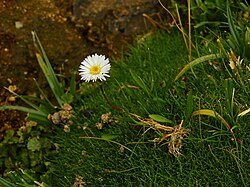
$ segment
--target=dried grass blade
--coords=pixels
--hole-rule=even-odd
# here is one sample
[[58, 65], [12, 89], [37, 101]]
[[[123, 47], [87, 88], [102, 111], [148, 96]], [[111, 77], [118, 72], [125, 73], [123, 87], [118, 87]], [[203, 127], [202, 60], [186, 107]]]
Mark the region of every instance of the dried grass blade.
[[208, 109], [201, 109], [199, 110], [198, 110], [192, 113], [192, 116], [200, 115], [204, 115], [213, 117], [219, 119], [232, 134], [232, 130], [231, 127], [223, 117], [216, 112], [212, 110]]

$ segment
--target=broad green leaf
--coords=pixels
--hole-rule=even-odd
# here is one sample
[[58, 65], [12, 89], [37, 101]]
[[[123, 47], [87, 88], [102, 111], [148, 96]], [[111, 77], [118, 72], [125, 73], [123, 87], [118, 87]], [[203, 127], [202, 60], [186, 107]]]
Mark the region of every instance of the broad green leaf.
[[28, 140], [27, 148], [32, 151], [36, 151], [40, 150], [41, 146], [40, 141], [35, 137], [31, 138]]
[[174, 122], [170, 120], [163, 116], [155, 114], [150, 114], [149, 117], [154, 120], [158, 122], [165, 123], [172, 123], [170, 124], [174, 123]]
[[12, 141], [14, 137], [13, 137], [15, 133], [16, 132], [12, 129], [8, 129], [10, 130], [6, 130], [4, 138], [3, 143], [7, 143], [14, 142]]

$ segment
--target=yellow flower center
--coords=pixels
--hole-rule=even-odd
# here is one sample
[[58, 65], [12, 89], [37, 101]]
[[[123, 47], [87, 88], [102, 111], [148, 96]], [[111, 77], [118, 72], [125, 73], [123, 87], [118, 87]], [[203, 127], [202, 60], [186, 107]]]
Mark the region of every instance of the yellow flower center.
[[101, 70], [101, 67], [97, 65], [95, 66], [90, 67], [90, 72], [93, 76], [94, 75], [100, 74]]

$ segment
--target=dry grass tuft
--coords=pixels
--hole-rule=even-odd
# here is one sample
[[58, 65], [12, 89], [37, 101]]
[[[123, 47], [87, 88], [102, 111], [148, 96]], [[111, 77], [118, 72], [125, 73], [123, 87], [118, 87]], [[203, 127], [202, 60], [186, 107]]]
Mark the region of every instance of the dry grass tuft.
[[160, 131], [162, 135], [160, 138], [155, 138], [153, 141], [153, 142], [162, 143], [163, 141], [167, 141], [168, 149], [169, 153], [175, 156], [175, 157], [179, 157], [181, 154], [181, 148], [183, 144], [182, 143], [183, 138], [187, 136], [187, 135], [190, 131], [190, 129], [186, 129], [182, 127], [183, 121], [178, 125], [171, 127], [173, 126], [169, 126], [163, 125], [150, 118], [143, 118], [135, 114], [129, 114], [131, 115], [138, 119], [139, 121], [148, 127], [148, 128], [144, 133], [148, 132], [151, 129], [158, 131]]

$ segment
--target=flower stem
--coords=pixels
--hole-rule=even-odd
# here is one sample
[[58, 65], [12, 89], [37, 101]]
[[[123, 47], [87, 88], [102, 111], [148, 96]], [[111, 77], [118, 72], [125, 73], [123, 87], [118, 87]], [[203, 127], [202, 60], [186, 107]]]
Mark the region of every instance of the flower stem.
[[122, 108], [120, 108], [111, 103], [111, 102], [105, 93], [104, 89], [101, 83], [100, 86], [101, 92], [104, 98], [109, 105], [113, 108], [117, 110], [122, 110]]

